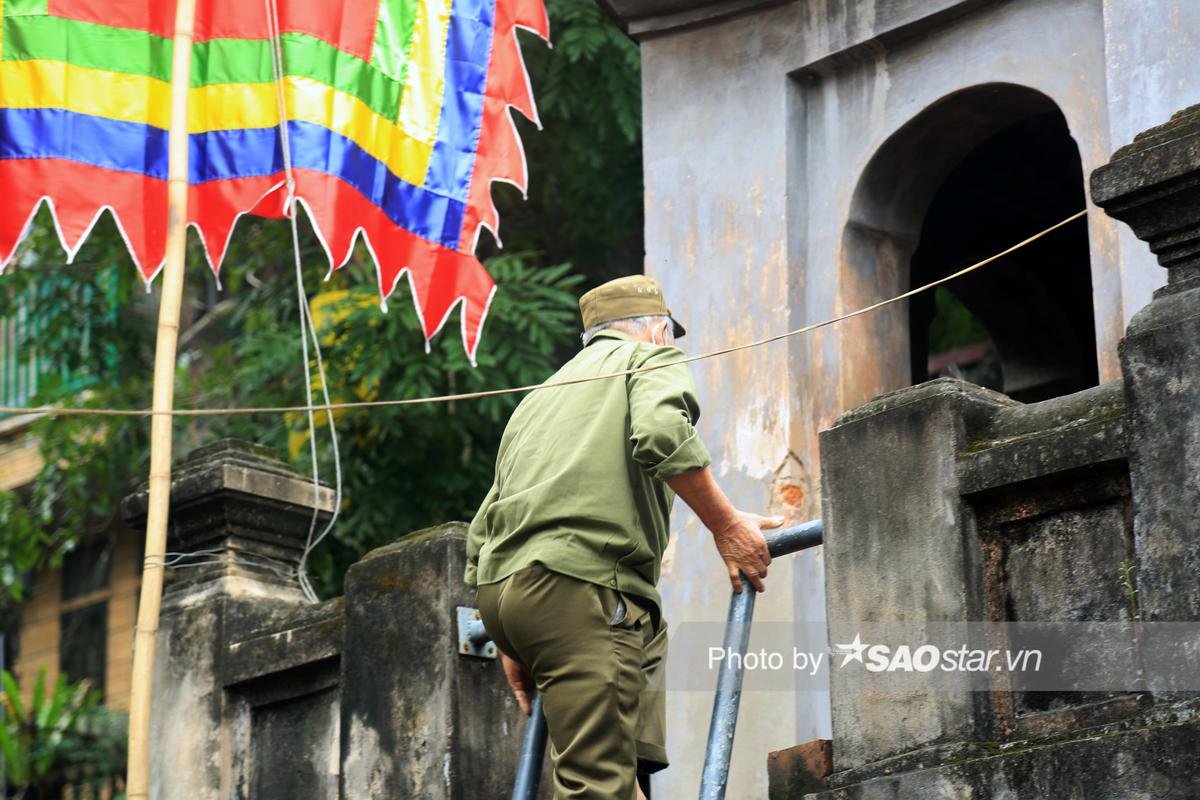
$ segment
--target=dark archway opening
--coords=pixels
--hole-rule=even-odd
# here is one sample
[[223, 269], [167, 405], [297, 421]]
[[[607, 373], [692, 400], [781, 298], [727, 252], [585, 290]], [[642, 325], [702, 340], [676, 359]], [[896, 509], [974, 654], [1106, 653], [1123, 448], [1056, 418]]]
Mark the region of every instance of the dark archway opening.
[[[1094, 386], [1098, 382], [1087, 227], [1078, 221], [982, 270], [909, 300], [911, 374], [913, 383], [947, 374], [963, 377], [1029, 403]], [[1081, 159], [1061, 112], [1054, 110], [1033, 115], [986, 138], [951, 170], [934, 195], [921, 226], [919, 243], [911, 258], [910, 279], [912, 286], [922, 285], [1000, 251], [1085, 207]]]

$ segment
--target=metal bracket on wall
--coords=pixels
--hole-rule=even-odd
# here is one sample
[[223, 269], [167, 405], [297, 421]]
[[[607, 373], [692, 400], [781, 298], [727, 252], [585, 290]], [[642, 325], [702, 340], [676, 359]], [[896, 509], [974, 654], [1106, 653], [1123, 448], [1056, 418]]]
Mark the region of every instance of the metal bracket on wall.
[[493, 659], [497, 659], [497, 649], [483, 625], [478, 609], [459, 606], [456, 611], [458, 635], [457, 639], [459, 655]]

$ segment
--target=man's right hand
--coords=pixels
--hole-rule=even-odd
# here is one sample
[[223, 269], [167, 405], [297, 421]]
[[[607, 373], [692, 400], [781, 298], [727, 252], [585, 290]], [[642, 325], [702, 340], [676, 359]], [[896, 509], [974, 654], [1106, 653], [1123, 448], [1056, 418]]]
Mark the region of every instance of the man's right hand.
[[783, 517], [765, 517], [745, 512], [737, 512], [735, 520], [724, 528], [713, 533], [717, 549], [726, 565], [734, 592], [742, 592], [742, 586], [739, 573], [744, 574], [758, 593], [766, 591], [764, 581], [772, 559], [765, 539], [761, 531], [780, 527], [783, 523]]
[[712, 532], [718, 551], [726, 565], [731, 583], [735, 592], [741, 592], [740, 572], [744, 574], [758, 592], [765, 591], [764, 581], [771, 558], [761, 530], [781, 527], [784, 517], [766, 517], [737, 511], [716, 483], [710, 466], [670, 476], [666, 481], [671, 488], [700, 518], [702, 523]]
[[530, 717], [532, 708], [531, 704], [534, 688], [532, 677], [522, 664], [501, 651], [500, 660], [504, 673], [516, 700], [523, 714]]

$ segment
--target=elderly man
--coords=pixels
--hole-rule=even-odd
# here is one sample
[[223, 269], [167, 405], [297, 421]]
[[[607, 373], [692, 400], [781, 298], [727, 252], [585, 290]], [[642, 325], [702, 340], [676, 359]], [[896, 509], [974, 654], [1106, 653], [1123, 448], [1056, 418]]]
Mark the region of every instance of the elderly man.
[[649, 796], [649, 774], [668, 765], [664, 742], [665, 712], [661, 680], [668, 636], [656, 585], [669, 532], [669, 515], [675, 494], [682, 498], [711, 532], [734, 589], [740, 591], [739, 571], [761, 592], [771, 558], [760, 529], [782, 523], [735, 510], [712, 477], [708, 452], [694, 428], [700, 412], [692, 374], [674, 340], [685, 331], [670, 315], [659, 283], [642, 275], [614, 280], [586, 293], [580, 300], [584, 348], [547, 382], [554, 383], [652, 367], [657, 369], [533, 391], [516, 408], [501, 439], [493, 484], [471, 524], [468, 537], [466, 583], [477, 586], [482, 621], [500, 649], [503, 667], [521, 708], [528, 715], [533, 687], [541, 694], [549, 730], [556, 800], [633, 800], [636, 791]]

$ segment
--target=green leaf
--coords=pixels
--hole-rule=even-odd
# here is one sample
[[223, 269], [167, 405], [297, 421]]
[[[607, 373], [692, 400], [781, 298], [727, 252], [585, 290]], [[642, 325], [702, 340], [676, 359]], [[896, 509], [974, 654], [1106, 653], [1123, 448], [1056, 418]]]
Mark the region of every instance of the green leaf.
[[19, 690], [14, 677], [9, 671], [5, 670], [0, 675], [0, 679], [2, 679], [5, 696], [5, 703], [11, 718], [18, 720], [24, 720], [26, 714], [24, 706], [22, 702]]

